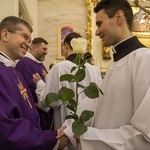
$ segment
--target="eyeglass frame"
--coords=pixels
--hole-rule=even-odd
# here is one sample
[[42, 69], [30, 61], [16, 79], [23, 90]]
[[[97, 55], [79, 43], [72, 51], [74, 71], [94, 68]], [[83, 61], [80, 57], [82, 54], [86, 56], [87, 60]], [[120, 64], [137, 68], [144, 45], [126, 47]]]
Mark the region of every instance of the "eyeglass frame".
[[11, 31], [13, 30], [6, 29], [7, 31], [11, 33], [18, 34], [24, 38], [24, 40], [30, 43], [31, 43], [31, 39], [29, 39], [29, 36], [25, 33], [18, 33], [15, 31]]

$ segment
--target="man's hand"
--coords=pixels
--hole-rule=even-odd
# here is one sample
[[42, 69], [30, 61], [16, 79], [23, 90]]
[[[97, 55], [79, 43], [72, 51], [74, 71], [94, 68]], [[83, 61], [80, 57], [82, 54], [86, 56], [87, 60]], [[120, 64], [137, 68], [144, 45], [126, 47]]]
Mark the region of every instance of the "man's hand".
[[76, 139], [77, 143], [80, 143], [80, 136], [76, 135], [72, 136]]
[[57, 130], [57, 137], [56, 138], [58, 139], [62, 137], [64, 135], [65, 135], [64, 131], [62, 131], [68, 127], [65, 125], [63, 126]]
[[70, 142], [67, 136], [65, 135], [60, 138], [60, 142], [58, 148], [58, 150], [63, 150]]
[[37, 73], [32, 75], [33, 77], [33, 82], [36, 86], [37, 84], [37, 83], [40, 79], [41, 81], [41, 78], [39, 74]]

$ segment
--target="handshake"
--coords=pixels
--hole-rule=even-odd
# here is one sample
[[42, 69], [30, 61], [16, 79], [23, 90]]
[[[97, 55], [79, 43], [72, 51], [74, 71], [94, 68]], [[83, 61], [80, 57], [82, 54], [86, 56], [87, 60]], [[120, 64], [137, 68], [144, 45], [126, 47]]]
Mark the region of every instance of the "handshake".
[[[64, 130], [68, 127], [66, 126], [62, 126], [61, 128], [57, 130], [57, 134], [58, 134], [56, 138], [58, 139], [58, 141], [54, 148], [52, 149], [55, 150], [63, 150], [68, 144], [69, 146], [70, 141], [68, 137], [65, 135]], [[79, 137], [78, 136], [74, 136], [75, 139], [79, 141]]]
[[69, 138], [65, 135], [64, 135], [60, 138], [59, 143], [57, 150], [63, 150], [70, 142]]

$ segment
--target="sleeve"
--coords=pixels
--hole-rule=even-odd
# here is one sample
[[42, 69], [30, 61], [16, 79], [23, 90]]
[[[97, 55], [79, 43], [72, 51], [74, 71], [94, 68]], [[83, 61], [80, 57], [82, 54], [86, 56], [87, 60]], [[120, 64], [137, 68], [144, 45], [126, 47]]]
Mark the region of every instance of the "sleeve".
[[[48, 73], [46, 76], [45, 81], [46, 79], [45, 83], [41, 80], [37, 83], [36, 92], [39, 100], [42, 104], [44, 106], [46, 95], [51, 92], [58, 93], [58, 92], [61, 86], [60, 83], [59, 75], [60, 77], [59, 66], [58, 68], [56, 64]], [[58, 102], [50, 104], [50, 107], [54, 109], [58, 109], [62, 103], [61, 102]]]
[[[77, 114], [79, 115], [81, 114], [83, 110], [87, 110], [94, 111], [96, 107], [97, 103], [99, 100], [98, 98], [93, 100], [93, 99], [88, 98], [87, 96], [78, 106], [77, 110]], [[71, 119], [67, 119], [64, 123], [63, 125], [66, 125], [67, 127], [64, 131], [66, 135], [69, 139], [75, 149], [78, 145], [79, 147], [79, 143], [77, 146], [77, 143], [74, 137], [73, 138], [74, 134], [72, 131], [72, 126], [73, 120]], [[87, 127], [88, 125], [89, 127], [92, 123], [92, 119], [86, 122]]]
[[[49, 131], [47, 130], [43, 131], [39, 128], [36, 126], [39, 126], [33, 123], [29, 120], [24, 117], [28, 112], [26, 111], [31, 111], [28, 109], [24, 109], [25, 107], [20, 108], [16, 97], [18, 97], [11, 92], [15, 90], [11, 90], [9, 85], [10, 85], [4, 78], [0, 77], [0, 146], [2, 149], [9, 150], [7, 149], [16, 150], [42, 150], [40, 149], [48, 150], [52, 149], [55, 145], [57, 141], [56, 137], [57, 135], [57, 131]], [[29, 116], [32, 117], [38, 117], [36, 116]], [[36, 113], [32, 113], [33, 115]], [[34, 110], [30, 110], [32, 111], [34, 111]]]
[[[101, 147], [102, 150], [104, 149], [108, 149], [125, 150], [129, 149], [140, 150], [149, 150], [150, 148], [150, 129], [149, 131], [150, 125], [150, 118], [148, 114], [149, 114], [150, 106], [150, 99], [149, 101], [150, 93], [150, 88], [149, 88], [142, 102], [136, 111], [134, 115], [131, 120], [131, 125], [124, 125], [117, 129], [101, 129], [90, 127], [88, 127], [88, 131], [84, 134], [81, 137], [81, 141], [82, 149], [91, 150], [99, 149]], [[68, 132], [69, 133], [71, 129], [68, 129], [67, 133]]]
[[36, 90], [35, 90], [38, 100], [39, 104], [44, 105], [43, 102], [44, 97], [43, 99], [44, 95], [45, 89], [45, 83], [42, 79], [38, 81], [36, 86]]
[[93, 66], [94, 69], [93, 70], [94, 73], [92, 75], [96, 83], [99, 87], [101, 87], [102, 81], [102, 77], [100, 69], [99, 70], [98, 66]]
[[100, 148], [103, 150], [103, 149], [114, 150], [112, 149], [121, 150], [125, 150], [129, 149], [138, 150], [148, 150], [150, 147], [150, 143], [146, 142], [144, 138], [142, 133], [132, 126], [130, 125], [124, 125], [126, 126], [122, 126], [118, 129], [100, 129], [89, 127], [88, 128], [88, 132], [81, 136], [80, 141], [81, 141], [82, 149], [90, 150], [94, 150]]
[[31, 150], [35, 149], [38, 150], [45, 149], [43, 150], [48, 150], [52, 149], [55, 145], [57, 140], [56, 139], [57, 132], [55, 131], [46, 131], [42, 132], [37, 128], [30, 122], [27, 120], [23, 118], [13, 119], [8, 118], [5, 113], [2, 107], [0, 106], [0, 129], [0, 144], [1, 148], [5, 149], [18, 150]]

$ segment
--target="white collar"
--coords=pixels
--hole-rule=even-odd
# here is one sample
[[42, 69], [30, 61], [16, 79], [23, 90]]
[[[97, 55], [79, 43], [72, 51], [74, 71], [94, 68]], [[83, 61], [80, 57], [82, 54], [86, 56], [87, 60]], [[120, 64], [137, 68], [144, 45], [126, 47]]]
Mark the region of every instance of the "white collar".
[[112, 47], [112, 50], [115, 54], [116, 52], [115, 47], [121, 43], [134, 36], [131, 36], [123, 40], [117, 44]]
[[2, 62], [5, 66], [10, 67], [15, 67], [16, 66], [16, 62], [14, 61], [5, 54], [4, 53], [0, 51], [0, 62]]
[[27, 52], [25, 56], [26, 57], [27, 57], [33, 60], [34, 62], [39, 63], [41, 64], [42, 62], [38, 60], [29, 52]]

